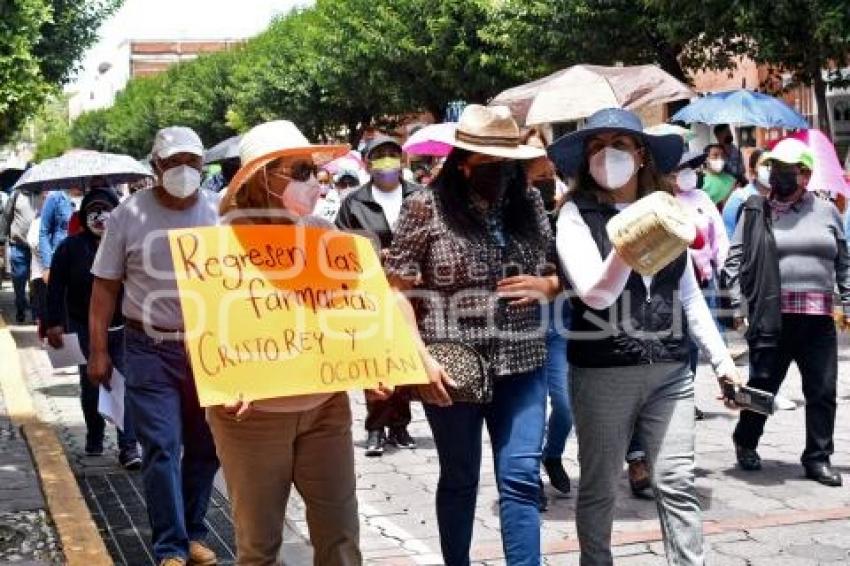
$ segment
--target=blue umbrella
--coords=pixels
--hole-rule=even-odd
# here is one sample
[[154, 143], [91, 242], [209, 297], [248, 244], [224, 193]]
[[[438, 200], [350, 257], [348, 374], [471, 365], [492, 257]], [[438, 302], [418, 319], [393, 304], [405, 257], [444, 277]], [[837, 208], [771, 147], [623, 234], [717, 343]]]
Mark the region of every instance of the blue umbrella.
[[675, 114], [671, 120], [689, 123], [722, 124], [734, 124], [758, 126], [768, 128], [806, 129], [810, 127], [806, 119], [783, 101], [771, 96], [748, 90], [742, 89], [711, 94], [695, 100]]

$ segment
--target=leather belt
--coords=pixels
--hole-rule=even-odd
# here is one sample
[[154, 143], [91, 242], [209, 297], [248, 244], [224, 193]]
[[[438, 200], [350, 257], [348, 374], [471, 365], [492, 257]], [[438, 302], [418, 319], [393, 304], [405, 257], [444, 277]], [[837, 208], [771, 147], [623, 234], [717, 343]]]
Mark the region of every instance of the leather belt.
[[125, 318], [125, 326], [134, 330], [141, 332], [158, 341], [177, 341], [182, 342], [185, 337], [185, 332], [181, 329], [172, 329], [151, 325], [147, 325], [140, 321], [132, 319]]

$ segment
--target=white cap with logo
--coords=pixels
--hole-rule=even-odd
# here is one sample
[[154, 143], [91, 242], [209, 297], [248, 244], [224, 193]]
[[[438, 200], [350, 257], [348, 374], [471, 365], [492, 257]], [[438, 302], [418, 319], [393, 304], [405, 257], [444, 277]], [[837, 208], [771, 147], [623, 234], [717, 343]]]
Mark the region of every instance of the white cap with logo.
[[187, 153], [203, 157], [204, 152], [204, 147], [202, 141], [195, 131], [190, 128], [182, 126], [170, 126], [159, 130], [155, 137], [152, 151], [152, 155], [161, 159], [166, 159], [178, 153]]

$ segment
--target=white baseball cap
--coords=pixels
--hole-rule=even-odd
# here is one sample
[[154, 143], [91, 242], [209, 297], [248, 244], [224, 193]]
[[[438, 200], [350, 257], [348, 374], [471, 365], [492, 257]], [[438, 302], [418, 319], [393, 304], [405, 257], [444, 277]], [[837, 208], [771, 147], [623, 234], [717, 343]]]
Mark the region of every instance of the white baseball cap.
[[204, 147], [202, 141], [195, 131], [190, 128], [182, 126], [170, 126], [159, 130], [155, 137], [152, 152], [153, 155], [161, 159], [166, 159], [178, 153], [187, 153], [199, 156], [203, 156], [204, 152]]

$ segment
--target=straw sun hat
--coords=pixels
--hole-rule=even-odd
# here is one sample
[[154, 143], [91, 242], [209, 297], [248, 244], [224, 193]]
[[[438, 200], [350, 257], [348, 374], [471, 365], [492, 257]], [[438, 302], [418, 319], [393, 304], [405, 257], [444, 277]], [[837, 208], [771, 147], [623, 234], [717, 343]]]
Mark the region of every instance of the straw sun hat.
[[349, 150], [348, 144], [330, 145], [311, 144], [299, 129], [289, 120], [278, 120], [257, 125], [245, 134], [240, 141], [239, 150], [241, 167], [231, 181], [221, 202], [221, 212], [225, 212], [234, 206], [236, 195], [249, 179], [264, 167], [278, 159], [286, 157], [299, 157], [311, 160], [318, 166], [347, 154]]
[[520, 143], [522, 139], [519, 127], [513, 118], [509, 109], [504, 106], [495, 106], [487, 107], [475, 104], [471, 104], [466, 107], [462, 113], [456, 128], [454, 139], [447, 142], [454, 147], [477, 153], [510, 159], [523, 160], [535, 159], [546, 155], [545, 150]]

